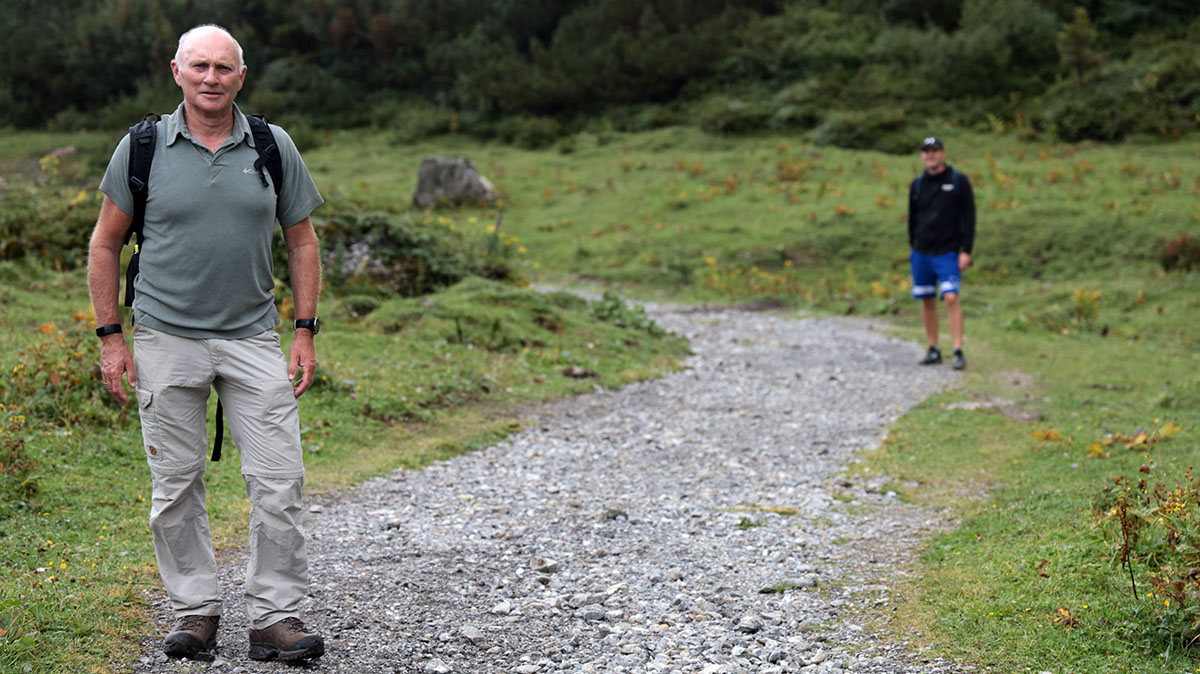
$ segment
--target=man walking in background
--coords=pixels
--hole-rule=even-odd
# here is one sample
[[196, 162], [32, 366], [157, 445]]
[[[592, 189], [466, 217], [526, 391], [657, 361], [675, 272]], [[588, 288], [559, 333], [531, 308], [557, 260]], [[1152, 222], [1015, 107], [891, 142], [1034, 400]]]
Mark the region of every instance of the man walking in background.
[[972, 189], [967, 176], [956, 171], [945, 163], [945, 150], [942, 141], [935, 137], [928, 137], [921, 143], [921, 155], [925, 170], [910, 185], [908, 229], [914, 298], [922, 300], [922, 319], [929, 346], [921, 365], [940, 364], [943, 359], [938, 343], [939, 318], [936, 301], [939, 294], [945, 303], [949, 328], [954, 347], [953, 366], [957, 370], [967, 367], [963, 349], [963, 314], [960, 299], [962, 273], [971, 265], [975, 225], [975, 207]]
[[[269, 127], [283, 166], [278, 186], [262, 165], [249, 122], [234, 103], [247, 75], [241, 47], [225, 29], [210, 25], [192, 28], [181, 37], [170, 69], [185, 98], [175, 112], [158, 122], [144, 207], [144, 234], [133, 304], [133, 354], [123, 338], [118, 298], [119, 255], [136, 210], [130, 175], [130, 136], [119, 143], [100, 186], [105, 196], [90, 245], [88, 279], [101, 345], [101, 368], [106, 387], [122, 405], [127, 401], [122, 376], [136, 389], [145, 451], [153, 486], [150, 524], [160, 573], [177, 620], [163, 647], [169, 656], [192, 657], [214, 648], [222, 606], [205, 502], [206, 407], [211, 385], [228, 411], [250, 505], [250, 557], [244, 584], [251, 659], [307, 660], [324, 654], [324, 641], [299, 620], [299, 604], [309, 589], [305, 537], [300, 527], [303, 474], [297, 399], [310, 387], [314, 376], [317, 297], [320, 283], [319, 247], [309, 214], [323, 202], [290, 137], [278, 127]], [[286, 360], [275, 329], [280, 320], [274, 304], [271, 245], [276, 218], [283, 227], [296, 310], [295, 337]]]

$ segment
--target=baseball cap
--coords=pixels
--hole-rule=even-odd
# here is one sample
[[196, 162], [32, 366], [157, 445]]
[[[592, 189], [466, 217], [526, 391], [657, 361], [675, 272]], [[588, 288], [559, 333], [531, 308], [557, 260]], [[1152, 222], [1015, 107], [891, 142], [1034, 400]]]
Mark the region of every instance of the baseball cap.
[[932, 136], [924, 138], [921, 144], [921, 150], [933, 149], [934, 150], [943, 150], [944, 146], [942, 142], [939, 138]]

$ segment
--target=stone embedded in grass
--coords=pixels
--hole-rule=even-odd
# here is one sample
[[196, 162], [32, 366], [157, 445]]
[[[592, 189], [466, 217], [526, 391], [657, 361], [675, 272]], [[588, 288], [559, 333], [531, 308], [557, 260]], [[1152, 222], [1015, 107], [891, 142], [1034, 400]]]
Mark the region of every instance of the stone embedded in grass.
[[496, 189], [487, 179], [479, 175], [474, 165], [469, 159], [457, 157], [441, 157], [431, 156], [423, 158], [418, 171], [418, 183], [413, 196], [413, 203], [420, 208], [426, 208], [446, 203], [494, 203], [497, 197]]
[[562, 372], [563, 376], [576, 379], [594, 378], [600, 376], [594, 371], [574, 365], [563, 368]]

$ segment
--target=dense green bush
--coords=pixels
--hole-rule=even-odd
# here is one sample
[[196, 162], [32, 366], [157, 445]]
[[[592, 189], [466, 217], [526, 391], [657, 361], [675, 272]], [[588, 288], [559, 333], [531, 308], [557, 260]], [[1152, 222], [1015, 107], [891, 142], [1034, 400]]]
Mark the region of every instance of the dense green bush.
[[[0, 125], [45, 126], [63, 130], [124, 127], [147, 111], [168, 111], [180, 98], [167, 69], [179, 32], [199, 22], [228, 25], [244, 44], [249, 71], [242, 107], [284, 122], [311, 148], [324, 138], [305, 129], [363, 126], [392, 129], [401, 143], [455, 131], [539, 148], [606, 115], [615, 130], [642, 130], [688, 122], [719, 133], [811, 128], [831, 114], [901, 109], [911, 116], [939, 116], [972, 125], [1037, 120], [1066, 138], [1119, 138], [1132, 133], [1170, 133], [1195, 128], [1200, 107], [1200, 65], [1195, 46], [1200, 24], [1194, 4], [1188, 1], [1082, 0], [1075, 4], [1042, 0], [695, 0], [585, 0], [524, 2], [366, 3], [337, 0], [300, 6], [280, 1], [195, 3], [172, 0], [152, 3], [9, 3], [0, 8], [0, 31], [9, 36], [0, 49]], [[1059, 53], [1066, 24], [1073, 23], [1077, 3], [1088, 15], [1095, 35], [1072, 54]], [[771, 100], [769, 95], [800, 83], [814, 95]], [[1087, 69], [1095, 79], [1076, 91], [1065, 82]], [[1101, 119], [1110, 102], [1120, 101], [1116, 120]], [[1128, 98], [1139, 99], [1140, 114], [1127, 114]]]
[[[447, 229], [424, 223], [418, 213], [395, 215], [381, 213], [359, 213], [337, 210], [314, 221], [322, 242], [325, 283], [348, 293], [412, 296], [425, 294], [460, 281], [474, 271], [465, 253], [462, 236]], [[286, 269], [286, 256], [276, 260], [276, 273], [282, 275]]]
[[502, 140], [529, 149], [538, 149], [548, 146], [560, 137], [565, 132], [562, 126], [555, 118], [545, 117], [530, 117], [520, 116], [506, 118], [497, 123], [495, 134]]
[[1085, 139], [1102, 140], [1116, 140], [1121, 139], [1136, 128], [1140, 112], [1137, 103], [1130, 99], [1128, 77], [1123, 72], [1108, 76], [1092, 78], [1085, 84], [1070, 81], [1062, 82], [1047, 93], [1046, 121], [1057, 137], [1065, 141], [1074, 142]]
[[763, 130], [774, 112], [766, 101], [755, 98], [742, 99], [738, 98], [713, 97], [701, 102], [698, 111], [699, 124], [704, 130], [715, 133], [732, 133], [737, 134]]
[[814, 142], [818, 145], [828, 145], [851, 149], [867, 149], [896, 154], [911, 154], [914, 142], [910, 133], [906, 132], [907, 121], [902, 111], [894, 110], [882, 111], [875, 110], [867, 112], [836, 113], [831, 115], [816, 129]]
[[451, 108], [434, 105], [416, 97], [401, 99], [385, 99], [372, 106], [369, 117], [372, 128], [391, 130], [397, 142], [411, 142], [447, 133], [451, 133], [462, 130], [462, 122]]
[[89, 190], [30, 189], [12, 189], [0, 192], [0, 259], [11, 260], [34, 257], [54, 267], [64, 269], [76, 268], [86, 264], [87, 244], [98, 213], [98, 203], [95, 198], [96, 193]]
[[666, 105], [648, 104], [616, 107], [607, 113], [607, 119], [615, 130], [629, 132], [645, 131], [682, 124], [690, 121], [683, 113], [671, 106]]

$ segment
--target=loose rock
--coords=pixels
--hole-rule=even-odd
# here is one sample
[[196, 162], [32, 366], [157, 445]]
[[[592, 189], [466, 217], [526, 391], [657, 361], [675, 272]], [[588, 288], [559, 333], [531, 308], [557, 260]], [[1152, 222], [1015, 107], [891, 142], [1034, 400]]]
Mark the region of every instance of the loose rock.
[[[877, 446], [888, 423], [958, 376], [949, 368], [918, 368], [921, 346], [889, 337], [860, 319], [792, 319], [760, 313], [650, 307], [649, 313], [662, 327], [690, 338], [694, 353], [681, 371], [663, 378], [559, 401], [531, 413], [523, 430], [500, 443], [415, 471], [399, 471], [305, 507], [312, 586], [300, 609], [307, 624], [325, 634], [327, 653], [307, 668], [314, 672], [598, 673], [821, 674], [959, 674], [968, 670], [860, 628], [868, 614], [884, 619], [887, 573], [900, 567], [923, 536], [952, 524], [944, 515], [853, 486], [857, 507], [844, 508], [835, 480], [856, 450]], [[225, 605], [219, 639], [222, 672], [233, 666], [260, 673], [295, 672], [286, 664], [247, 660], [241, 578], [247, 560], [235, 554], [219, 566]], [[179, 661], [161, 661], [161, 634], [146, 635], [144, 652], [123, 665], [137, 673], [181, 671]], [[161, 626], [169, 624], [170, 609], [162, 597], [151, 597]]]

